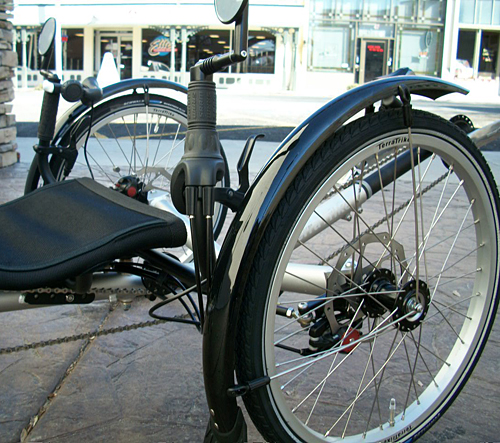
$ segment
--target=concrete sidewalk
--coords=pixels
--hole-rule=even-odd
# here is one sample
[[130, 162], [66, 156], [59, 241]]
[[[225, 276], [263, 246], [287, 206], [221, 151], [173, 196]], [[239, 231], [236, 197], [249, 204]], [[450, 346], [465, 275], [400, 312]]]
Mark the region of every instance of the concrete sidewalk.
[[[23, 441], [56, 443], [113, 441], [122, 443], [179, 442], [202, 442], [208, 418], [201, 367], [201, 337], [194, 327], [167, 323], [159, 326], [34, 350], [0, 356], [0, 442], [7, 443]], [[500, 346], [500, 325], [497, 321], [481, 359], [471, 379], [451, 408], [421, 441], [425, 443], [496, 441], [500, 432]], [[68, 306], [0, 314], [0, 348], [62, 337], [79, 333], [129, 324], [149, 319], [147, 312], [152, 303], [138, 298], [127, 312], [121, 305], [101, 302], [86, 306]], [[234, 94], [225, 91], [218, 96], [221, 109], [219, 124], [266, 125], [295, 125], [329, 100], [325, 97], [257, 96]], [[21, 162], [9, 168], [0, 170], [0, 204], [22, 195], [27, 171], [32, 155], [33, 139], [18, 139]], [[499, 119], [498, 98], [487, 101], [482, 103], [465, 103], [459, 100], [442, 102], [437, 110], [443, 116], [454, 115], [465, 109], [476, 114], [473, 119], [477, 126]], [[38, 119], [40, 91], [18, 92], [15, 105], [19, 121], [34, 121]], [[256, 173], [277, 143], [258, 143], [251, 166], [251, 174]], [[223, 141], [230, 165], [234, 169], [243, 141]], [[500, 153], [486, 152], [486, 157], [500, 183]], [[263, 442], [248, 418], [249, 442]], [[184, 313], [179, 305], [173, 304], [168, 311], [169, 316]], [[421, 99], [422, 106], [436, 110], [436, 106]]]
[[[161, 442], [201, 442], [203, 438], [208, 417], [201, 368], [201, 337], [193, 327], [174, 324], [164, 325], [8, 355], [0, 356], [0, 441], [6, 443], [22, 441], [67, 442], [89, 442], [114, 441], [122, 443]], [[464, 442], [495, 441], [500, 433], [499, 375], [500, 371], [500, 326], [497, 322], [479, 364], [470, 381], [449, 411], [420, 442]], [[0, 314], [0, 348], [149, 320], [147, 312], [152, 303], [138, 298], [127, 312], [122, 306], [101, 302], [86, 306], [70, 306]], [[22, 162], [0, 171], [0, 201], [7, 201], [22, 193], [28, 162]], [[494, 172], [500, 181], [500, 153], [487, 152], [486, 156]], [[22, 159], [26, 159], [33, 140], [19, 139]], [[264, 441], [248, 419], [250, 443]], [[236, 158], [241, 145], [234, 141], [226, 146], [230, 159]], [[168, 309], [171, 315], [182, 314], [182, 308], [174, 305]], [[257, 170], [260, 165], [255, 163], [251, 170]]]

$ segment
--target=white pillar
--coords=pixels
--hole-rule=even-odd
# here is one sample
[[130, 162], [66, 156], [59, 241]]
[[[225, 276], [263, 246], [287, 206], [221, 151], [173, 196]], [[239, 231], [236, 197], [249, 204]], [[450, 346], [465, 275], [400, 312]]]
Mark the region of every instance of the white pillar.
[[476, 35], [474, 54], [473, 65], [474, 78], [478, 77], [479, 68], [481, 53], [482, 31], [483, 30], [477, 30]]
[[170, 30], [171, 53], [170, 68], [170, 81], [175, 82], [175, 56], [176, 36], [177, 34], [175, 28], [172, 27]]
[[284, 41], [283, 30], [281, 29], [279, 30], [282, 32], [276, 33], [275, 38], [276, 36], [275, 45], [275, 70], [276, 86], [281, 85], [282, 88], [284, 88], [285, 81], [284, 77], [285, 77], [284, 65], [285, 55], [285, 46]]
[[56, 24], [55, 47], [54, 55], [55, 59], [55, 70], [58, 77], [62, 80], [63, 71], [62, 60], [62, 32], [61, 23], [62, 19], [61, 8], [60, 0], [56, 0]]
[[94, 68], [94, 28], [86, 26], [83, 31], [84, 35], [83, 44], [84, 45], [83, 52], [83, 74], [84, 78], [97, 76], [96, 70]]
[[441, 77], [451, 80], [454, 76], [458, 48], [459, 28], [460, 0], [448, 0], [446, 10], [443, 48], [442, 69]]
[[142, 27], [134, 27], [133, 31], [132, 68], [132, 78], [140, 78], [144, 76], [141, 71], [142, 61]]
[[297, 49], [298, 35], [297, 30], [292, 27], [289, 31], [290, 36], [289, 40], [290, 44], [290, 74], [288, 86], [288, 90], [295, 90], [296, 86], [297, 67], [298, 61], [298, 47]]
[[[187, 85], [188, 81], [186, 71], [187, 73], [187, 42], [188, 38], [187, 35], [187, 31], [185, 27], [183, 27], [181, 33], [182, 44], [181, 65], [181, 83], [185, 85]], [[500, 56], [499, 59], [500, 61]]]
[[22, 77], [21, 84], [22, 88], [27, 88], [27, 50], [26, 46], [27, 42], [27, 37], [26, 28], [22, 28], [21, 31], [22, 54]]

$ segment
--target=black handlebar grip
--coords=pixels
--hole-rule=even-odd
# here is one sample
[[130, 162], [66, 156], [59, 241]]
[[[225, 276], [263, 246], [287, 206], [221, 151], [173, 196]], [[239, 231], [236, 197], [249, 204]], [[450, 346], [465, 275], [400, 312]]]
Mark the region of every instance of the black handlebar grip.
[[215, 130], [217, 117], [216, 98], [216, 90], [215, 83], [204, 81], [193, 81], [189, 83], [188, 96], [188, 104], [187, 108], [188, 124], [188, 129], [204, 129]]
[[57, 114], [60, 95], [58, 89], [54, 93], [44, 92], [44, 94], [38, 129], [38, 137], [41, 145], [45, 146], [49, 146], [54, 136]]

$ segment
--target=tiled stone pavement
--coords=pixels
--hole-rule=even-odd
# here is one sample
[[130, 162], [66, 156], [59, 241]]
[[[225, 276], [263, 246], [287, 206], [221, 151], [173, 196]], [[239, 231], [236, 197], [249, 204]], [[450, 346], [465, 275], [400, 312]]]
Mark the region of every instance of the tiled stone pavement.
[[[202, 441], [208, 416], [204, 394], [201, 367], [201, 337], [193, 327], [166, 323], [160, 326], [35, 350], [0, 357], [0, 441], [5, 443], [22, 441], [67, 442], [193, 442]], [[498, 322], [471, 380], [451, 408], [421, 441], [426, 442], [463, 442], [498, 441], [500, 433], [500, 350], [499, 346], [500, 328]], [[35, 310], [0, 314], [0, 348], [92, 330], [146, 320], [150, 302], [143, 300], [134, 303], [131, 310], [125, 311], [119, 306], [110, 307], [109, 303]], [[5, 202], [22, 194], [28, 163], [21, 163], [0, 171], [0, 202]], [[249, 422], [249, 442], [263, 441]], [[179, 307], [172, 307], [170, 313], [180, 313]]]

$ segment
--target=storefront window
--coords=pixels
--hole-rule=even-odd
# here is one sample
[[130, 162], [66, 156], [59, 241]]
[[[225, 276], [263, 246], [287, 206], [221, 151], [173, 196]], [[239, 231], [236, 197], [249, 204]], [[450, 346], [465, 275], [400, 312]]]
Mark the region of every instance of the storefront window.
[[249, 36], [249, 57], [247, 61], [241, 65], [242, 69], [241, 72], [248, 73], [261, 73], [274, 74], [275, 70], [275, 37], [270, 33], [262, 31], [250, 31]]
[[[39, 63], [38, 51], [36, 46], [38, 37], [38, 32], [33, 30], [26, 30], [26, 37], [27, 40], [26, 45], [26, 53], [27, 67], [30, 69], [38, 69]], [[17, 36], [16, 49], [18, 56], [18, 65], [22, 67], [22, 32], [21, 28], [17, 28]]]
[[410, 0], [393, 0], [393, 10], [392, 14], [394, 17], [403, 18], [410, 20], [415, 16], [415, 9], [417, 2]]
[[335, 13], [335, 0], [313, 0], [312, 10], [317, 14], [320, 15], [326, 15], [330, 14]]
[[444, 15], [445, 2], [438, 0], [421, 0], [422, 13], [418, 15], [424, 17], [430, 21], [441, 21], [441, 19]]
[[83, 29], [62, 29], [62, 35], [63, 67], [64, 70], [83, 70], [83, 33]]
[[481, 24], [491, 24], [492, 19], [493, 5], [493, 0], [478, 0], [477, 4], [478, 8], [478, 23]]
[[390, 13], [390, 1], [386, 0], [364, 0], [364, 14], [370, 17], [370, 19], [375, 18], [383, 18], [387, 17]]
[[465, 24], [496, 25], [500, 25], [500, 0], [461, 0], [460, 7], [460, 14], [459, 19], [460, 23]]
[[[148, 71], [163, 72], [166, 74], [171, 71], [172, 53], [172, 47], [175, 54], [175, 70], [180, 72], [181, 66], [181, 48], [182, 46], [180, 42], [172, 44], [170, 36], [170, 30], [163, 31], [152, 29], [142, 29], [142, 67]], [[180, 41], [180, 34], [176, 40]]]
[[344, 15], [354, 18], [359, 18], [362, 12], [362, 0], [346, 0], [348, 1], [341, 2], [341, 13]]
[[351, 29], [347, 26], [342, 26], [338, 25], [334, 27], [321, 27], [313, 28], [311, 35], [311, 42], [312, 48], [310, 62], [310, 68], [317, 69], [347, 69], [352, 68], [349, 57], [350, 53], [349, 48], [351, 40]]
[[358, 29], [358, 37], [381, 38], [390, 38], [394, 37], [394, 25], [382, 25], [378, 23], [362, 23], [364, 24], [359, 24]]
[[496, 70], [497, 62], [497, 58], [499, 46], [499, 34], [492, 32], [483, 32], [482, 37], [481, 45], [481, 49], [479, 65], [479, 75], [489, 78], [494, 78]]
[[457, 56], [457, 60], [460, 64], [466, 68], [469, 68], [473, 66], [474, 51], [476, 35], [475, 31], [464, 30], [460, 30], [459, 33], [458, 45]]
[[[272, 34], [262, 31], [249, 31], [249, 46], [248, 51], [249, 55], [248, 60], [236, 66], [239, 73], [274, 73], [275, 69], [275, 38]], [[231, 48], [231, 36], [229, 31], [221, 30], [203, 30], [190, 37], [188, 44], [187, 69], [196, 64], [199, 60], [207, 58], [213, 55], [227, 53]], [[228, 68], [222, 72], [230, 72]]]
[[[230, 32], [223, 30], [203, 30], [191, 36], [188, 41], [187, 69], [195, 65], [199, 60], [204, 59], [216, 54], [220, 54], [228, 52], [230, 48]], [[227, 72], [227, 68], [226, 70], [223, 72]]]
[[493, 17], [492, 24], [495, 25], [500, 25], [500, 0], [494, 0], [493, 5]]
[[460, 7], [459, 22], [465, 24], [473, 24], [474, 22], [474, 12], [475, 0], [461, 0]]
[[[333, 1], [321, 0], [310, 0], [312, 8], [310, 16], [308, 66], [309, 70], [340, 70], [344, 72], [368, 72], [363, 60], [367, 60], [365, 52], [369, 53], [368, 41], [376, 40], [384, 44], [384, 71], [391, 72], [401, 67], [408, 66], [417, 72], [438, 75], [441, 69], [440, 57], [442, 52], [444, 23], [446, 2], [442, 0], [338, 0]], [[318, 12], [325, 12], [328, 8], [336, 14], [333, 16], [318, 17]], [[484, 0], [492, 2], [498, 2], [500, 7], [500, 0]], [[464, 3], [477, 0], [460, 0]], [[354, 20], [347, 18], [348, 13]], [[360, 82], [365, 79], [361, 75]]]
[[404, 29], [400, 31], [399, 44], [399, 64], [398, 68], [403, 67], [410, 67], [415, 73], [433, 75], [439, 75], [438, 68], [439, 64], [437, 59], [440, 55], [438, 49], [442, 47], [441, 37], [441, 33], [436, 30], [420, 29]]

